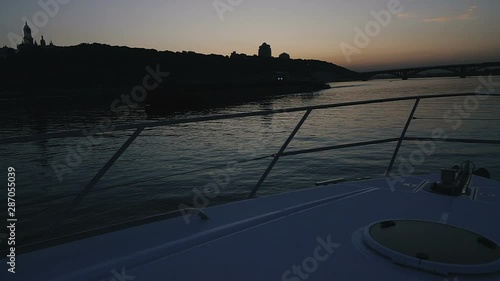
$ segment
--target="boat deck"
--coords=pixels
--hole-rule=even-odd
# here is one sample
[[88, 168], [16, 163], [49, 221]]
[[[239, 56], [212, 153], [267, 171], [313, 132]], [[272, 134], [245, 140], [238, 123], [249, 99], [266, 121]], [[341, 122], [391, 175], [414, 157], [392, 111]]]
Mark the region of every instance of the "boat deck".
[[[249, 200], [209, 208], [203, 211], [210, 219], [204, 220], [195, 215], [156, 222], [61, 245], [21, 255], [16, 259], [20, 270], [10, 280], [169, 280], [416, 280], [454, 280], [455, 275], [445, 276], [398, 265], [369, 248], [363, 240], [363, 230], [371, 224], [381, 221], [404, 219], [433, 221], [464, 228], [487, 237], [498, 244], [500, 240], [500, 228], [496, 215], [500, 213], [500, 182], [474, 176], [470, 185], [472, 191], [469, 196], [452, 197], [426, 192], [426, 184], [439, 180], [439, 174], [405, 178], [405, 182], [394, 185], [386, 178], [332, 185]], [[455, 280], [500, 280], [500, 271], [496, 274], [460, 276]]]
[[[122, 154], [145, 129], [200, 122], [233, 119], [296, 112], [305, 113], [273, 159], [249, 195], [248, 200], [207, 208], [194, 214], [147, 223], [93, 236], [22, 254], [16, 257], [16, 274], [10, 274], [6, 280], [82, 281], [175, 280], [242, 280], [256, 281], [275, 280], [406, 280], [500, 280], [500, 229], [497, 216], [500, 212], [500, 182], [476, 176], [467, 175], [466, 186], [458, 191], [469, 191], [459, 196], [447, 196], [431, 192], [429, 186], [441, 179], [441, 175], [416, 176], [391, 178], [393, 168], [403, 141], [437, 141], [474, 144], [500, 144], [500, 140], [488, 140], [416, 137], [406, 135], [421, 100], [439, 98], [477, 96], [476, 92], [449, 95], [412, 96], [287, 109], [274, 110], [116, 126], [114, 130], [136, 130], [129, 138], [88, 183], [55, 221], [51, 229], [57, 230]], [[280, 157], [397, 142], [384, 178], [348, 182], [259, 198], [258, 191]], [[292, 151], [286, 149], [312, 111], [362, 105], [394, 102], [397, 101], [415, 101], [399, 138], [379, 139], [354, 143]], [[82, 136], [80, 130], [0, 139], [0, 145], [50, 139]], [[404, 225], [412, 222], [421, 223], [450, 231], [449, 239], [435, 229], [417, 228], [410, 234]], [[469, 260], [469, 263], [446, 262], [438, 265], [435, 255], [440, 249], [447, 249], [436, 256], [455, 261]], [[376, 239], [372, 231], [376, 227], [389, 230]], [[392, 231], [403, 235], [383, 236]], [[393, 246], [391, 239], [400, 240], [399, 245]], [[8, 271], [1, 271], [1, 281]], [[480, 94], [484, 96], [500, 96], [496, 94]], [[400, 252], [411, 253], [401, 257]], [[453, 245], [447, 248], [441, 244]]]

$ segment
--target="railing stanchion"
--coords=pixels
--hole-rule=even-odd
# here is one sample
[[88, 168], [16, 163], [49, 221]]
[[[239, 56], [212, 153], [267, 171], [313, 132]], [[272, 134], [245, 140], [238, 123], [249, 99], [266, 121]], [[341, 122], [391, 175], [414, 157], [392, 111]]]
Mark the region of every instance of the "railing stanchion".
[[385, 174], [387, 178], [390, 174], [394, 165], [396, 158], [398, 154], [403, 141], [405, 138], [408, 129], [414, 116], [419, 104], [420, 100], [420, 98], [416, 98], [416, 100], [412, 110], [409, 116], [405, 126], [399, 139], [396, 147], [392, 157], [391, 161]]
[[278, 153], [277, 153], [268, 167], [264, 173], [261, 177], [256, 185], [248, 197], [248, 199], [249, 199], [253, 198], [256, 194], [258, 190], [265, 180], [270, 172], [278, 161], [281, 156], [284, 152], [287, 147], [293, 139], [312, 111], [312, 109], [308, 109], [293, 131], [285, 142], [282, 146]]
[[108, 161], [99, 171], [94, 177], [66, 208], [62, 213], [60, 217], [55, 219], [55, 221], [51, 228], [47, 231], [46, 238], [50, 238], [54, 231], [63, 223], [66, 218], [80, 203], [87, 194], [94, 188], [97, 183], [132, 143], [141, 133], [144, 129], [144, 127], [138, 127], [136, 130], [127, 140], [120, 148]]

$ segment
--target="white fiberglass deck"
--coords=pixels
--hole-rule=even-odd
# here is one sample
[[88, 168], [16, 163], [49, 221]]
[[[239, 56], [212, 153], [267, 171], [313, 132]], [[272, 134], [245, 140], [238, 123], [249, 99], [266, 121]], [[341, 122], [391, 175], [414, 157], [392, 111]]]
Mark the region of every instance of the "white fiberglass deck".
[[[64, 243], [16, 256], [16, 274], [0, 271], [1, 280], [26, 281], [147, 281], [170, 280], [177, 281], [216, 280], [241, 281], [289, 280], [293, 281], [310, 280], [500, 280], [500, 229], [497, 216], [500, 212], [500, 183], [473, 175], [469, 185], [469, 172], [461, 196], [440, 195], [428, 191], [429, 185], [441, 179], [439, 175], [419, 176], [394, 179], [389, 178], [397, 156], [403, 141], [424, 141], [430, 138], [405, 136], [421, 99], [476, 96], [476, 92], [460, 94], [404, 97], [297, 108], [156, 122], [145, 124], [115, 126], [115, 130], [136, 129], [130, 137], [99, 171], [55, 221], [51, 229], [56, 230], [92, 190], [96, 184], [127, 148], [144, 129], [179, 124], [278, 114], [286, 112], [305, 112], [302, 118], [269, 165], [249, 196], [249, 200], [208, 208], [199, 216], [182, 217], [163, 220], [106, 233]], [[385, 178], [340, 184], [254, 199], [260, 187], [280, 157], [386, 143], [397, 142]], [[415, 100], [414, 106], [399, 137], [287, 152], [287, 147], [313, 110], [318, 110], [398, 101]], [[0, 139], [0, 145], [82, 135], [80, 130]], [[500, 144], [500, 140], [433, 138], [437, 141], [476, 144]], [[389, 228], [376, 238], [367, 235], [373, 227]], [[438, 229], [452, 230], [449, 241]], [[403, 239], [396, 235], [409, 229], [422, 233], [406, 233]], [[400, 240], [393, 250], [388, 250], [392, 245], [388, 238]], [[436, 266], [436, 260], [459, 261]], [[429, 224], [438, 226], [427, 233], [423, 231]], [[425, 225], [422, 229], [412, 227], [412, 221]], [[483, 275], [471, 275], [478, 272], [491, 272]], [[449, 245], [435, 247], [437, 242]], [[448, 249], [447, 253], [439, 253], [440, 249]], [[384, 247], [376, 246], [380, 239]], [[52, 238], [53, 231], [45, 235]], [[410, 254], [399, 257], [401, 252]], [[454, 273], [466, 274], [455, 277]], [[440, 237], [429, 237], [429, 233]], [[469, 263], [457, 265], [465, 260]]]
[[77, 280], [86, 281], [135, 280], [139, 281], [176, 280], [180, 281], [211, 280], [394, 280], [500, 280], [500, 273], [474, 276], [445, 276], [398, 265], [371, 250], [363, 240], [363, 229], [378, 221], [402, 219], [426, 220], [461, 227], [487, 237], [498, 245], [500, 241], [500, 227], [497, 216], [500, 212], [500, 183], [476, 176], [472, 178], [470, 196], [451, 197], [425, 191], [426, 183], [439, 181], [438, 175], [405, 178], [405, 184], [397, 184], [393, 189], [385, 178], [322, 187], [233, 203], [206, 209], [209, 220], [203, 220], [195, 215], [191, 216], [189, 224], [181, 217], [126, 229], [17, 256], [17, 273], [4, 280]]

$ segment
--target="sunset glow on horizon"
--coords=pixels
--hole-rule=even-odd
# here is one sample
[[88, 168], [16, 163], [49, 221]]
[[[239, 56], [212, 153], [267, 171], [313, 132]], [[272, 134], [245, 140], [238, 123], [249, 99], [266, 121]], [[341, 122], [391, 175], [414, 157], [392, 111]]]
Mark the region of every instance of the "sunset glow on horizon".
[[[401, 0], [397, 13], [391, 13], [385, 22], [378, 21], [374, 14], [382, 15], [395, 0], [310, 0], [277, 0], [273, 1], [255, 0], [193, 0], [189, 1], [167, 0], [136, 1], [132, 0], [111, 0], [107, 1], [89, 0], [34, 0], [20, 2], [8, 1], [1, 4], [0, 46], [13, 46], [15, 34], [21, 35], [25, 20], [33, 27], [35, 40], [39, 41], [41, 36], [59, 46], [65, 46], [96, 42], [105, 44], [175, 51], [192, 51], [200, 53], [228, 55], [234, 51], [251, 55], [256, 54], [259, 46], [265, 41], [271, 45], [275, 57], [284, 52], [288, 53], [294, 58], [325, 60], [353, 70], [360, 71], [378, 69], [447, 64], [474, 63], [489, 61], [500, 61], [500, 19], [497, 13], [500, 9], [500, 2], [495, 0], [445, 0], [437, 2], [430, 0]], [[355, 47], [356, 51], [347, 58], [341, 44]], [[356, 45], [356, 38], [361, 36], [369, 37], [363, 46]], [[40, 3], [57, 3], [57, 12], [53, 5], [46, 10]], [[50, 14], [45, 20], [41, 13]], [[365, 34], [360, 36], [356, 30], [360, 30]], [[378, 23], [378, 30], [373, 26]]]

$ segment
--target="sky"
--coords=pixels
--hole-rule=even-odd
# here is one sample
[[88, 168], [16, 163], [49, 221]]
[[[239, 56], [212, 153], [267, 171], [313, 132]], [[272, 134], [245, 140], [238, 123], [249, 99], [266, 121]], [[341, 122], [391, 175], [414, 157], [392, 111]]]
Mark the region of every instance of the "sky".
[[325, 60], [356, 71], [376, 70], [423, 66], [500, 61], [500, 1], [495, 0], [278, 0], [49, 0], [0, 0], [0, 46], [15, 46], [26, 20], [32, 28], [35, 40], [39, 41], [42, 34], [47, 41], [53, 41], [55, 45], [64, 46], [98, 42], [105, 44], [175, 51], [194, 51], [199, 53], [228, 55], [234, 51], [251, 55], [256, 54], [260, 45], [265, 41], [272, 46], [273, 57], [285, 52], [296, 58]]

